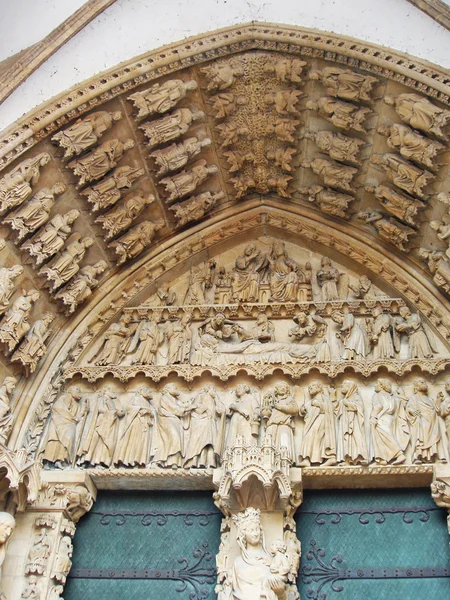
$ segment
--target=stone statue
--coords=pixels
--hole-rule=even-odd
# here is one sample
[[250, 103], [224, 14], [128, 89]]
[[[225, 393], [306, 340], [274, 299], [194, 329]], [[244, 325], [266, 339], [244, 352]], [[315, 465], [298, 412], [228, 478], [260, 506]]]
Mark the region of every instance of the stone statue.
[[15, 265], [9, 268], [4, 267], [0, 268], [0, 315], [5, 313], [9, 305], [10, 300], [15, 288], [15, 280], [23, 274], [23, 267], [20, 265]]
[[123, 317], [119, 322], [110, 325], [104, 335], [104, 340], [95, 354], [92, 359], [95, 365], [104, 366], [113, 364], [118, 365], [122, 360], [124, 352], [124, 346], [128, 339], [131, 333], [131, 331], [126, 321]]
[[238, 335], [240, 341], [252, 340], [256, 340], [262, 343], [275, 342], [275, 335], [274, 333], [275, 329], [273, 324], [264, 313], [260, 313], [256, 319], [255, 325], [248, 330], [241, 328], [237, 331]]
[[92, 265], [88, 265], [80, 269], [79, 273], [75, 276], [71, 282], [55, 294], [55, 299], [61, 300], [66, 307], [66, 314], [70, 314], [74, 312], [77, 306], [84, 302], [91, 295], [94, 288], [98, 285], [99, 281], [98, 277], [107, 269], [107, 263], [102, 260]]
[[425, 204], [419, 200], [412, 198], [384, 185], [373, 186], [368, 185], [364, 188], [369, 192], [374, 193], [375, 197], [390, 214], [404, 222], [414, 227], [418, 227], [418, 213], [426, 208]]
[[394, 150], [399, 152], [405, 158], [428, 167], [432, 170], [436, 170], [439, 166], [435, 162], [438, 155], [446, 150], [445, 146], [439, 142], [427, 138], [421, 135], [406, 125], [398, 124], [394, 124], [389, 127], [383, 126], [378, 127], [377, 132], [388, 137], [387, 142], [388, 146]]
[[228, 408], [227, 413], [230, 418], [226, 439], [226, 447], [231, 448], [235, 446], [238, 436], [242, 436], [244, 445], [256, 445], [259, 432], [260, 410], [259, 402], [255, 390], [251, 390], [247, 384], [243, 383], [237, 385], [234, 394], [235, 398]]
[[309, 202], [317, 204], [319, 208], [322, 212], [346, 219], [349, 205], [354, 199], [352, 196], [335, 191], [318, 185], [307, 187], [300, 187], [298, 190], [300, 194], [308, 195], [307, 199]]
[[293, 260], [288, 257], [284, 242], [278, 241], [274, 243], [268, 256], [268, 262], [270, 290], [270, 302], [294, 302], [298, 301], [299, 284], [307, 281], [307, 276]]
[[247, 137], [250, 133], [248, 127], [240, 127], [236, 124], [232, 122], [226, 122], [220, 124], [215, 127], [215, 129], [219, 134], [222, 140], [220, 148], [225, 148], [238, 142], [240, 137]]
[[194, 467], [199, 468], [213, 468], [217, 466], [220, 458], [222, 448], [225, 425], [226, 411], [213, 386], [209, 385], [203, 388], [192, 400], [189, 405], [191, 409], [188, 417], [184, 417], [188, 422], [188, 427], [185, 431], [188, 440], [184, 444], [184, 468]]
[[410, 442], [412, 451], [412, 459], [414, 463], [427, 463], [439, 461], [444, 462], [448, 450], [444, 448], [439, 421], [438, 408], [435, 401], [428, 396], [428, 384], [424, 379], [420, 378], [415, 381], [413, 386], [414, 390], [414, 394], [407, 400], [406, 407], [406, 414], [408, 422], [410, 426], [411, 436]]
[[157, 418], [158, 426], [153, 437], [151, 454], [153, 457], [153, 463], [161, 467], [181, 467], [183, 463], [182, 448], [182, 422], [181, 418], [189, 414], [191, 409], [184, 407], [180, 400], [180, 393], [174, 383], [169, 383], [163, 388], [159, 405], [157, 411]]
[[357, 218], [373, 226], [377, 231], [380, 236], [390, 242], [402, 251], [407, 253], [407, 246], [409, 243], [409, 237], [416, 235], [416, 231], [410, 227], [406, 226], [392, 218], [387, 218], [381, 212], [368, 210], [366, 211], [361, 211], [357, 214]]
[[296, 342], [300, 342], [306, 337], [311, 337], [316, 333], [317, 329], [317, 323], [314, 318], [319, 316], [315, 315], [311, 315], [303, 311], [302, 311], [293, 317], [293, 322], [297, 325], [289, 330], [288, 335], [293, 338]]
[[275, 73], [277, 79], [284, 83], [288, 82], [297, 83], [303, 82], [301, 76], [304, 69], [307, 65], [307, 63], [299, 59], [285, 58], [281, 58], [274, 63], [270, 62], [263, 67], [266, 73]]
[[[14, 416], [11, 411], [11, 400], [12, 394], [17, 384], [17, 378], [8, 376], [4, 379], [2, 384], [0, 387], [0, 444], [5, 446], [11, 433], [14, 422]], [[1, 563], [2, 565], [1, 556], [1, 549], [0, 552], [0, 581], [1, 579]], [[0, 532], [1, 530], [1, 516], [0, 518]]]
[[112, 463], [113, 455], [116, 444], [118, 420], [124, 417], [124, 412], [116, 406], [117, 397], [117, 393], [107, 386], [105, 386], [97, 393], [95, 401], [90, 408], [84, 427], [82, 438], [82, 442], [77, 453], [78, 460], [78, 464], [85, 465], [110, 467]]
[[379, 81], [374, 77], [367, 75], [362, 75], [351, 70], [343, 69], [334, 66], [325, 68], [320, 71], [311, 71], [309, 74], [309, 79], [314, 80], [320, 80], [328, 95], [337, 97], [355, 102], [364, 101], [369, 103], [372, 99], [372, 94], [374, 87], [378, 85]]
[[316, 101], [308, 101], [306, 105], [306, 109], [317, 111], [320, 116], [340, 129], [346, 131], [353, 130], [367, 135], [368, 133], [365, 127], [365, 122], [368, 116], [372, 114], [371, 110], [365, 107], [360, 107], [350, 103], [341, 101], [330, 97], [325, 96]]
[[146, 465], [149, 459], [150, 445], [150, 428], [154, 422], [156, 413], [154, 408], [151, 406], [152, 394], [151, 390], [145, 385], [141, 385], [132, 391], [122, 395], [121, 402], [125, 415], [120, 421], [116, 447], [114, 453], [113, 464], [129, 467], [142, 467]]
[[119, 167], [112, 172], [110, 176], [82, 191], [81, 195], [87, 197], [87, 201], [94, 205], [92, 209], [94, 212], [113, 205], [121, 198], [123, 189], [130, 188], [134, 181], [141, 177], [145, 173], [144, 169], [139, 169], [128, 166]]
[[224, 192], [212, 193], [208, 191], [192, 197], [182, 203], [176, 204], [170, 207], [169, 209], [174, 212], [174, 216], [178, 220], [177, 227], [182, 227], [191, 222], [200, 220], [202, 218], [215, 207], [217, 201], [225, 197]]
[[88, 154], [80, 158], [75, 159], [68, 163], [68, 167], [72, 169], [75, 175], [79, 177], [78, 187], [82, 187], [87, 183], [101, 179], [109, 171], [116, 166], [118, 162], [123, 156], [125, 151], [134, 147], [135, 143], [131, 138], [122, 143], [119, 139], [112, 139], [104, 142], [93, 150]]
[[205, 296], [206, 290], [212, 288], [214, 274], [216, 265], [214, 261], [211, 260], [200, 265], [192, 267], [190, 271], [187, 289], [184, 299], [183, 304], [194, 305], [200, 305], [205, 304], [206, 300]]
[[397, 96], [388, 95], [384, 96], [384, 102], [393, 107], [402, 120], [416, 129], [443, 139], [447, 141], [446, 129], [450, 121], [450, 111], [445, 109], [439, 108], [426, 98], [416, 93], [404, 93]]
[[342, 341], [344, 348], [341, 358], [344, 360], [364, 360], [367, 354], [366, 347], [368, 345], [363, 331], [353, 314], [349, 313], [345, 314], [339, 311], [334, 311], [331, 315], [332, 320], [341, 326], [339, 331], [335, 336]]
[[[2, 511], [0, 514], [0, 582], [2, 577], [2, 567], [6, 557], [6, 553], [8, 542], [10, 538], [14, 531], [16, 525], [14, 516], [7, 512]], [[5, 596], [0, 592], [3, 597]]]
[[390, 463], [395, 464], [401, 464], [405, 462], [406, 458], [404, 453], [409, 441], [409, 431], [405, 409], [405, 404], [400, 398], [392, 393], [392, 385], [387, 379], [379, 379], [376, 385], [374, 394], [372, 400], [372, 408], [370, 420], [372, 434], [373, 448], [373, 455], [376, 463], [383, 465]]
[[176, 106], [186, 95], [188, 91], [195, 90], [199, 87], [194, 79], [184, 82], [178, 79], [174, 79], [166, 81], [162, 84], [156, 83], [148, 89], [141, 92], [137, 92], [128, 97], [128, 100], [132, 101], [134, 105], [138, 110], [136, 118], [139, 119], [156, 114], [161, 114], [165, 113]]
[[161, 179], [159, 184], [163, 185], [168, 196], [166, 200], [168, 202], [172, 202], [177, 199], [181, 198], [195, 191], [195, 189], [199, 186], [211, 175], [218, 173], [218, 167], [215, 165], [207, 165], [206, 160], [200, 160], [193, 164], [190, 170], [184, 171], [172, 176]]
[[[440, 417], [444, 420], [446, 436], [447, 440], [450, 445], [450, 382], [445, 383], [445, 396], [441, 391], [438, 395], [437, 401], [436, 403], [437, 407], [437, 411]], [[450, 447], [449, 445], [448, 449], [449, 451]]]
[[168, 282], [163, 282], [157, 289], [155, 294], [153, 297], [154, 299], [151, 303], [152, 306], [171, 306], [175, 305], [177, 301], [177, 297], [176, 292], [172, 291]]
[[211, 110], [212, 114], [215, 119], [222, 119], [231, 116], [235, 111], [237, 106], [247, 104], [247, 98], [244, 96], [236, 96], [231, 93], [220, 93], [211, 97], [207, 101], [211, 106]]
[[191, 316], [186, 312], [181, 318], [174, 321], [167, 322], [165, 329], [165, 335], [168, 342], [167, 359], [167, 365], [187, 362], [189, 358], [191, 349], [192, 334], [190, 325], [191, 321]]
[[21, 600], [41, 600], [41, 596], [42, 592], [40, 583], [38, 579], [35, 575], [31, 575], [28, 579], [26, 586], [22, 592]]
[[297, 154], [298, 150], [296, 148], [289, 147], [285, 148], [277, 148], [272, 150], [268, 150], [265, 157], [269, 160], [273, 160], [276, 166], [282, 170], [289, 173], [292, 172], [293, 168], [291, 164], [293, 157]]
[[66, 247], [63, 252], [54, 258], [39, 271], [39, 275], [45, 275], [53, 291], [65, 284], [73, 277], [77, 274], [80, 268], [79, 264], [84, 257], [88, 249], [94, 244], [94, 239], [87, 237], [73, 242]]
[[395, 330], [400, 333], [404, 333], [408, 336], [409, 354], [410, 358], [433, 358], [433, 354], [435, 353], [433, 339], [431, 339], [431, 334], [426, 331], [421, 318], [417, 313], [412, 314], [408, 307], [402, 306], [399, 310], [400, 318], [395, 325]]
[[[437, 232], [437, 237], [441, 240], [445, 242], [450, 246], [450, 224], [446, 223], [443, 221], [433, 220], [429, 222], [430, 228]], [[445, 253], [449, 256], [449, 250]]]
[[60, 541], [58, 551], [53, 567], [51, 578], [63, 584], [66, 582], [66, 578], [72, 566], [71, 558], [73, 553], [73, 547], [71, 538], [67, 535], [63, 535]]
[[160, 145], [176, 139], [180, 137], [188, 131], [192, 123], [203, 118], [205, 114], [201, 111], [193, 112], [188, 108], [182, 108], [174, 111], [166, 116], [149, 122], [144, 124], [139, 127], [144, 133], [148, 140], [147, 146], [152, 149]]
[[25, 569], [26, 574], [35, 574], [42, 575], [45, 573], [48, 560], [51, 554], [53, 543], [45, 527], [42, 527], [39, 534], [38, 532], [34, 537], [33, 544], [28, 553], [28, 558]]
[[105, 240], [109, 240], [130, 227], [135, 219], [139, 216], [146, 206], [152, 204], [155, 200], [154, 194], [144, 194], [142, 190], [137, 190], [136, 193], [132, 193], [125, 197], [123, 204], [117, 206], [111, 210], [95, 219], [95, 222], [101, 224], [103, 229], [106, 231]]
[[390, 181], [392, 181], [396, 186], [410, 194], [421, 198], [425, 198], [424, 188], [435, 179], [435, 175], [425, 170], [420, 169], [401, 158], [397, 155], [392, 153], [388, 153], [381, 155], [374, 154], [370, 160], [381, 167]]
[[300, 466], [305, 466], [321, 464], [325, 466], [331, 466], [336, 464], [337, 451], [334, 415], [334, 410], [329, 395], [325, 393], [323, 386], [317, 382], [313, 382], [308, 387], [308, 394], [304, 406], [300, 408], [300, 413], [304, 418], [305, 423], [300, 458]]
[[65, 185], [59, 182], [53, 185], [52, 188], [43, 188], [37, 191], [29, 201], [20, 208], [13, 212], [3, 219], [3, 223], [8, 224], [13, 230], [17, 232], [16, 243], [24, 239], [25, 237], [34, 232], [47, 222], [52, 208], [55, 203], [55, 197], [64, 193], [67, 189]]
[[82, 419], [87, 409], [86, 405], [81, 403], [83, 394], [81, 389], [77, 386], [73, 386], [58, 396], [51, 410], [47, 434], [44, 436], [42, 444], [43, 454], [43, 460], [54, 465], [59, 468], [70, 466], [75, 455], [75, 447], [77, 440], [77, 425]]
[[321, 291], [321, 298], [325, 301], [330, 301], [337, 300], [343, 296], [339, 292], [339, 285], [340, 279], [343, 275], [332, 264], [331, 260], [327, 257], [323, 256], [321, 260], [321, 267], [317, 272], [316, 277], [318, 285]]
[[191, 159], [195, 157], [205, 148], [209, 147], [212, 143], [210, 137], [200, 140], [196, 137], [190, 137], [177, 144], [174, 143], [164, 148], [156, 150], [150, 153], [150, 157], [154, 159], [156, 165], [159, 169], [156, 174], [159, 177], [181, 168], [187, 164]]
[[53, 135], [51, 139], [65, 149], [64, 157], [66, 159], [79, 154], [97, 143], [99, 139], [105, 132], [111, 128], [114, 123], [122, 118], [122, 113], [118, 111], [114, 112], [99, 111], [92, 113], [86, 117], [75, 122], [72, 126]]
[[424, 248], [419, 248], [419, 254], [420, 258], [427, 262], [428, 268], [433, 276], [433, 280], [439, 288], [440, 287], [446, 291], [450, 290], [450, 262], [445, 258], [445, 254], [443, 252], [435, 251]]
[[40, 298], [40, 293], [36, 290], [32, 289], [15, 299], [12, 304], [8, 309], [0, 324], [0, 341], [6, 345], [10, 354], [29, 330], [30, 326], [28, 320], [33, 304]]
[[372, 281], [366, 275], [362, 275], [358, 280], [356, 285], [349, 283], [348, 286], [353, 292], [356, 298], [366, 299], [372, 299], [377, 297]]
[[344, 191], [352, 192], [353, 190], [354, 179], [358, 172], [356, 168], [340, 164], [334, 161], [323, 158], [315, 158], [315, 159], [302, 162], [302, 166], [306, 168], [311, 168], [314, 173], [319, 176], [326, 185]]
[[47, 153], [40, 153], [34, 157], [24, 160], [2, 178], [0, 180], [0, 213], [3, 213], [21, 204], [30, 197], [33, 191], [33, 187], [39, 182], [40, 174], [40, 169], [50, 162], [50, 155]]
[[210, 92], [218, 90], [224, 90], [231, 86], [235, 81], [235, 76], [241, 75], [241, 72], [237, 69], [233, 68], [229, 63], [214, 63], [200, 69], [201, 72], [205, 77], [208, 80], [207, 91]]
[[268, 263], [268, 257], [260, 251], [253, 242], [246, 246], [243, 254], [236, 259], [235, 265], [231, 275], [231, 295], [230, 302], [257, 302], [259, 299], [259, 289], [261, 278]]
[[134, 226], [127, 232], [115, 241], [109, 244], [108, 247], [114, 248], [115, 252], [119, 257], [118, 264], [122, 264], [128, 260], [135, 258], [151, 245], [155, 236], [156, 232], [164, 227], [164, 219], [158, 219], [154, 222], [148, 221], [144, 221]]
[[45, 313], [42, 318], [33, 323], [21, 342], [11, 357], [12, 362], [17, 361], [26, 367], [27, 374], [33, 373], [35, 370], [39, 361], [45, 353], [47, 348], [45, 343], [51, 332], [49, 328], [50, 323], [54, 320], [55, 316], [53, 313]]
[[63, 248], [65, 241], [72, 232], [72, 225], [77, 220], [80, 215], [79, 210], [73, 209], [64, 214], [57, 214], [40, 230], [31, 238], [26, 243], [22, 244], [21, 248], [29, 253], [34, 259], [37, 266], [48, 260], [56, 254]]
[[373, 346], [373, 359], [378, 360], [391, 359], [395, 357], [394, 347], [392, 333], [392, 323], [390, 315], [383, 312], [382, 306], [377, 306], [372, 310], [373, 322], [367, 321], [370, 340]]
[[365, 142], [356, 138], [351, 138], [340, 133], [336, 133], [326, 130], [312, 132], [305, 132], [304, 137], [315, 141], [320, 150], [328, 155], [333, 159], [342, 162], [348, 162], [357, 165], [362, 164], [358, 156], [360, 152], [365, 145]]
[[263, 531], [260, 519], [260, 510], [249, 507], [243, 512], [233, 515], [237, 533], [237, 542], [240, 549], [240, 555], [235, 558], [232, 571], [232, 583], [231, 600], [238, 600], [246, 599], [251, 600], [258, 600], [263, 598], [269, 600], [283, 600], [287, 598], [288, 578], [291, 568], [290, 560], [287, 554], [286, 544], [278, 539], [271, 547], [272, 559], [264, 548]]
[[155, 364], [157, 351], [164, 340], [164, 333], [158, 328], [158, 323], [152, 320], [143, 320], [137, 328], [127, 353], [131, 354], [137, 348], [136, 356], [133, 359], [132, 364], [138, 364], [151, 365]]
[[296, 402], [293, 397], [291, 389], [288, 384], [281, 382], [276, 385], [272, 393], [269, 394], [269, 404], [270, 408], [263, 412], [263, 417], [266, 422], [265, 436], [270, 435], [272, 442], [279, 452], [282, 447], [286, 448], [290, 460], [295, 461], [294, 436], [293, 431], [294, 427], [293, 418], [299, 414], [299, 409]]
[[338, 454], [338, 462], [343, 462], [347, 464], [354, 465], [360, 464], [367, 465], [369, 456], [365, 433], [364, 418], [364, 403], [359, 393], [357, 384], [351, 380], [347, 379], [343, 381], [341, 388], [341, 396], [335, 409], [337, 420]]

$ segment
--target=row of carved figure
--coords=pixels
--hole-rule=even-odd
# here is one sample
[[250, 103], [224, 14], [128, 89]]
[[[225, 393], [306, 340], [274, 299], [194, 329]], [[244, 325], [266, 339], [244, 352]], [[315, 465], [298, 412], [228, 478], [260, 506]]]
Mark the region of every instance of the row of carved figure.
[[440, 392], [437, 398], [430, 397], [428, 383], [422, 378], [414, 382], [412, 394], [406, 394], [402, 388], [396, 388], [387, 379], [378, 379], [370, 402], [364, 401], [356, 383], [346, 379], [338, 391], [316, 382], [310, 383], [301, 403], [287, 383], [280, 383], [260, 397], [260, 392], [246, 384], [239, 384], [233, 393], [232, 403], [226, 403], [224, 396], [209, 384], [192, 395], [180, 391], [175, 384], [169, 383], [162, 390], [158, 402], [146, 384], [120, 394], [107, 385], [95, 393], [83, 391], [76, 385], [60, 395], [53, 406], [40, 451], [45, 462], [57, 466], [139, 466], [151, 464], [162, 467], [216, 467], [224, 455], [224, 451], [237, 445], [257, 445], [263, 439], [270, 439], [277, 451], [283, 449], [290, 461], [300, 466], [345, 464], [352, 465], [449, 462], [450, 420], [450, 384], [446, 385], [446, 396]]
[[[105, 333], [103, 341], [90, 361], [96, 365], [101, 366], [129, 363], [146, 365], [190, 363], [195, 365], [222, 364], [233, 364], [250, 361], [289, 362], [312, 360], [319, 362], [328, 362], [335, 358], [334, 351], [337, 344], [340, 360], [393, 360], [401, 350], [402, 337], [407, 345], [408, 358], [429, 359], [437, 352], [434, 335], [426, 327], [417, 313], [412, 314], [408, 307], [400, 307], [398, 316], [383, 312], [382, 306], [376, 306], [372, 312], [373, 316], [364, 320], [357, 319], [353, 314], [334, 311], [327, 319], [318, 315], [301, 312], [293, 318], [294, 324], [288, 331], [289, 341], [276, 341], [275, 324], [262, 312], [251, 327], [245, 327], [237, 322], [227, 318], [220, 312], [193, 327], [190, 314], [186, 313], [180, 318], [167, 321], [161, 324], [154, 320], [144, 320], [132, 323], [130, 315], [124, 315], [120, 321], [111, 325]], [[329, 328], [329, 319], [339, 325], [339, 330], [333, 333]], [[331, 346], [329, 332], [339, 341]]]

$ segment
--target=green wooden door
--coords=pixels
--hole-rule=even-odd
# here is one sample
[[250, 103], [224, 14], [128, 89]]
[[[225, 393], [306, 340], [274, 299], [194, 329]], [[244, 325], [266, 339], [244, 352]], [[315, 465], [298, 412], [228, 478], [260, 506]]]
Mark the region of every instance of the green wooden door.
[[449, 537], [446, 521], [446, 511], [437, 507], [432, 500], [429, 490], [355, 491], [351, 490], [333, 491], [305, 492], [305, 499], [296, 516], [297, 532], [302, 544], [302, 559], [298, 585], [302, 600], [309, 598], [316, 600], [450, 600], [450, 562]]

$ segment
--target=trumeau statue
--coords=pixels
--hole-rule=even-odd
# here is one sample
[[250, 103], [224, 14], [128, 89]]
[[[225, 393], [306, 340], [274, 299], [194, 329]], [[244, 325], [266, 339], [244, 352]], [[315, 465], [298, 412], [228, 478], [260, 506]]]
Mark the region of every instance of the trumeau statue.
[[178, 109], [166, 116], [144, 124], [140, 128], [144, 133], [148, 140], [147, 146], [152, 149], [157, 146], [176, 139], [187, 132], [190, 127], [194, 122], [203, 118], [205, 114], [201, 111], [193, 112], [188, 108]]
[[122, 264], [128, 260], [135, 258], [145, 250], [152, 242], [157, 232], [164, 227], [164, 219], [158, 219], [154, 222], [148, 221], [144, 221], [134, 226], [126, 233], [108, 246], [114, 249], [116, 254], [119, 255], [118, 264]]
[[450, 122], [450, 111], [438, 107], [425, 97], [415, 93], [404, 93], [397, 96], [387, 95], [384, 98], [384, 102], [389, 105], [393, 106], [395, 110], [402, 120], [416, 129], [435, 136], [442, 139], [447, 140], [446, 130]]
[[144, 169], [139, 169], [128, 166], [119, 167], [112, 172], [110, 176], [104, 179], [98, 183], [82, 191], [81, 195], [86, 196], [88, 201], [93, 204], [92, 210], [97, 211], [101, 209], [109, 207], [115, 204], [122, 196], [121, 190], [130, 188], [134, 181], [141, 177], [145, 173]]
[[427, 171], [420, 169], [409, 163], [397, 155], [392, 153], [388, 153], [381, 155], [373, 155], [371, 161], [382, 168], [389, 180], [401, 189], [412, 195], [421, 198], [425, 198], [425, 193], [424, 188], [435, 179], [435, 175]]
[[4, 267], [0, 268], [0, 315], [4, 314], [9, 306], [10, 300], [15, 288], [15, 280], [22, 275], [24, 270], [21, 265], [14, 265], [13, 267], [9, 268]]
[[79, 177], [78, 187], [82, 187], [87, 183], [101, 179], [110, 170], [115, 167], [124, 154], [125, 151], [134, 147], [135, 143], [131, 138], [122, 143], [119, 139], [112, 139], [104, 142], [97, 147], [88, 154], [80, 158], [75, 159], [68, 163], [68, 168], [72, 169], [75, 175]]
[[302, 166], [306, 168], [311, 168], [315, 174], [319, 176], [326, 185], [347, 192], [352, 192], [353, 190], [354, 179], [358, 172], [356, 168], [348, 166], [323, 158], [315, 158], [315, 159], [302, 162]]
[[145, 194], [140, 189], [134, 192], [125, 197], [122, 204], [117, 206], [113, 209], [95, 219], [95, 223], [101, 223], [102, 227], [106, 232], [105, 236], [105, 240], [109, 240], [130, 227], [135, 219], [140, 215], [144, 208], [154, 202], [155, 198], [153, 194]]
[[408, 224], [414, 227], [419, 227], [418, 216], [419, 211], [426, 210], [426, 205], [421, 201], [413, 198], [384, 185], [373, 186], [369, 185], [365, 186], [366, 191], [374, 194], [376, 199], [381, 203], [385, 210], [395, 217]]
[[[11, 396], [17, 384], [17, 381], [15, 377], [6, 377], [0, 387], [0, 444], [6, 445], [14, 423], [14, 416], [11, 411]], [[2, 562], [0, 558], [0, 570]], [[1, 528], [1, 518], [0, 520], [0, 530]], [[0, 557], [1, 555], [1, 549], [0, 551]]]
[[218, 173], [218, 167], [215, 165], [207, 165], [206, 160], [200, 160], [193, 164], [189, 170], [183, 171], [175, 175], [161, 179], [159, 183], [164, 186], [166, 194], [168, 194], [167, 201], [172, 202], [177, 199], [181, 198], [195, 191], [195, 189], [199, 186], [211, 175]]
[[322, 186], [316, 185], [308, 187], [301, 187], [297, 189], [300, 194], [306, 195], [309, 202], [317, 204], [319, 208], [322, 212], [340, 217], [345, 219], [348, 218], [347, 213], [350, 203], [354, 201], [354, 197]]
[[205, 148], [209, 147], [212, 143], [210, 137], [200, 140], [196, 137], [190, 137], [177, 144], [174, 143], [164, 148], [154, 151], [150, 154], [159, 170], [156, 172], [157, 178], [179, 169], [186, 165], [191, 159], [195, 157]]
[[425, 166], [432, 170], [436, 170], [440, 166], [437, 162], [438, 155], [447, 149], [442, 143], [427, 138], [405, 125], [399, 124], [394, 124], [389, 127], [381, 126], [377, 129], [377, 132], [388, 137], [387, 142], [388, 146], [394, 150], [399, 151], [403, 157]]
[[306, 105], [306, 109], [317, 111], [320, 116], [337, 127], [345, 131], [349, 131], [353, 130], [364, 134], [368, 133], [365, 127], [365, 123], [369, 115], [373, 114], [371, 110], [365, 107], [359, 107], [353, 104], [325, 96], [316, 101], [308, 101]]
[[40, 269], [39, 274], [45, 275], [53, 292], [66, 283], [77, 274], [80, 268], [79, 264], [84, 257], [88, 249], [94, 244], [94, 239], [87, 237], [77, 241], [75, 241], [68, 245], [59, 255], [54, 258], [46, 265]]
[[115, 112], [111, 113], [104, 111], [94, 112], [82, 119], [80, 119], [74, 124], [68, 128], [57, 133], [51, 139], [65, 149], [64, 157], [66, 159], [79, 154], [97, 143], [99, 139], [105, 132], [111, 128], [114, 123], [122, 118], [121, 112]]
[[28, 320], [29, 316], [34, 303], [39, 299], [40, 295], [38, 291], [33, 289], [16, 298], [8, 309], [0, 324], [0, 341], [6, 345], [9, 353], [13, 351], [25, 335], [31, 329]]
[[155, 84], [150, 88], [141, 92], [135, 93], [128, 97], [139, 111], [135, 117], [139, 119], [156, 114], [162, 114], [173, 108], [186, 96], [187, 92], [198, 88], [196, 81], [192, 80], [185, 82], [178, 79], [173, 79], [160, 84]]
[[80, 215], [79, 210], [73, 209], [64, 214], [57, 214], [41, 229], [25, 243], [20, 247], [24, 250], [28, 252], [38, 266], [50, 259], [62, 249], [66, 240], [72, 232], [72, 225], [77, 220]]
[[392, 218], [387, 218], [381, 213], [377, 211], [360, 211], [357, 216], [357, 218], [373, 226], [381, 237], [387, 240], [404, 252], [406, 252], [409, 241], [409, 237], [416, 235], [416, 231], [410, 227], [406, 226]]
[[177, 227], [182, 227], [191, 222], [199, 220], [215, 207], [217, 201], [225, 197], [224, 192], [215, 193], [205, 192], [195, 196], [194, 196], [182, 203], [171, 206], [170, 210], [174, 212], [174, 216], [178, 220]]
[[327, 130], [313, 132], [305, 132], [304, 138], [314, 140], [319, 149], [333, 159], [342, 162], [348, 162], [355, 165], [360, 165], [361, 161], [358, 156], [363, 147], [366, 145], [364, 141], [346, 136], [341, 133], [334, 133]]
[[61, 300], [66, 307], [66, 314], [70, 314], [74, 312], [77, 306], [82, 303], [92, 294], [92, 290], [98, 285], [99, 281], [98, 277], [106, 270], [108, 264], [104, 261], [99, 261], [93, 265], [88, 265], [80, 269], [79, 273], [74, 277], [72, 281], [55, 294], [55, 299]]
[[33, 187], [39, 182], [40, 174], [40, 169], [50, 162], [50, 155], [47, 153], [41, 153], [34, 157], [25, 160], [18, 165], [0, 180], [0, 213], [4, 213], [12, 208], [17, 207], [30, 197], [33, 191]]
[[34, 232], [47, 222], [52, 208], [55, 202], [55, 196], [63, 194], [67, 189], [65, 185], [59, 182], [53, 185], [52, 188], [43, 188], [36, 192], [32, 198], [20, 208], [13, 212], [3, 219], [3, 223], [9, 225], [13, 231], [17, 232], [16, 239], [16, 243], [24, 239], [25, 237]]
[[350, 70], [341, 69], [333, 66], [324, 68], [320, 71], [311, 71], [309, 74], [309, 79], [314, 80], [320, 80], [328, 95], [337, 97], [355, 102], [363, 101], [370, 102], [373, 98], [372, 94], [374, 87], [380, 82], [375, 78], [368, 75], [362, 75]]
[[34, 372], [40, 359], [45, 353], [47, 349], [45, 343], [51, 332], [49, 328], [50, 323], [54, 320], [55, 316], [53, 313], [46, 313], [40, 319], [33, 323], [11, 358], [12, 362], [17, 361], [26, 367], [27, 375]]

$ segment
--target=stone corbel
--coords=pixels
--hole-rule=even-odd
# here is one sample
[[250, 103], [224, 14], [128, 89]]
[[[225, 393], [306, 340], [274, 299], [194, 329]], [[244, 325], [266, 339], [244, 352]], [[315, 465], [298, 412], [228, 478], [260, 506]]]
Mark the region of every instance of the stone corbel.
[[[293, 516], [303, 498], [301, 469], [292, 467], [287, 448], [276, 449], [270, 436], [265, 437], [262, 446], [246, 445], [242, 437], [238, 436], [235, 446], [226, 450], [222, 466], [214, 472], [213, 481], [217, 491], [214, 495], [215, 504], [224, 514], [221, 530], [221, 542], [217, 559], [218, 582], [216, 589], [218, 600], [226, 600], [237, 597], [245, 597], [259, 593], [267, 597], [294, 600], [299, 597], [295, 583], [299, 565], [301, 550], [296, 534], [295, 522]], [[252, 552], [262, 567], [248, 569]]]
[[441, 507], [446, 508], [449, 514], [447, 521], [448, 529], [450, 535], [450, 465], [438, 464], [434, 468], [433, 481], [431, 485], [431, 490], [432, 496], [437, 505]]

